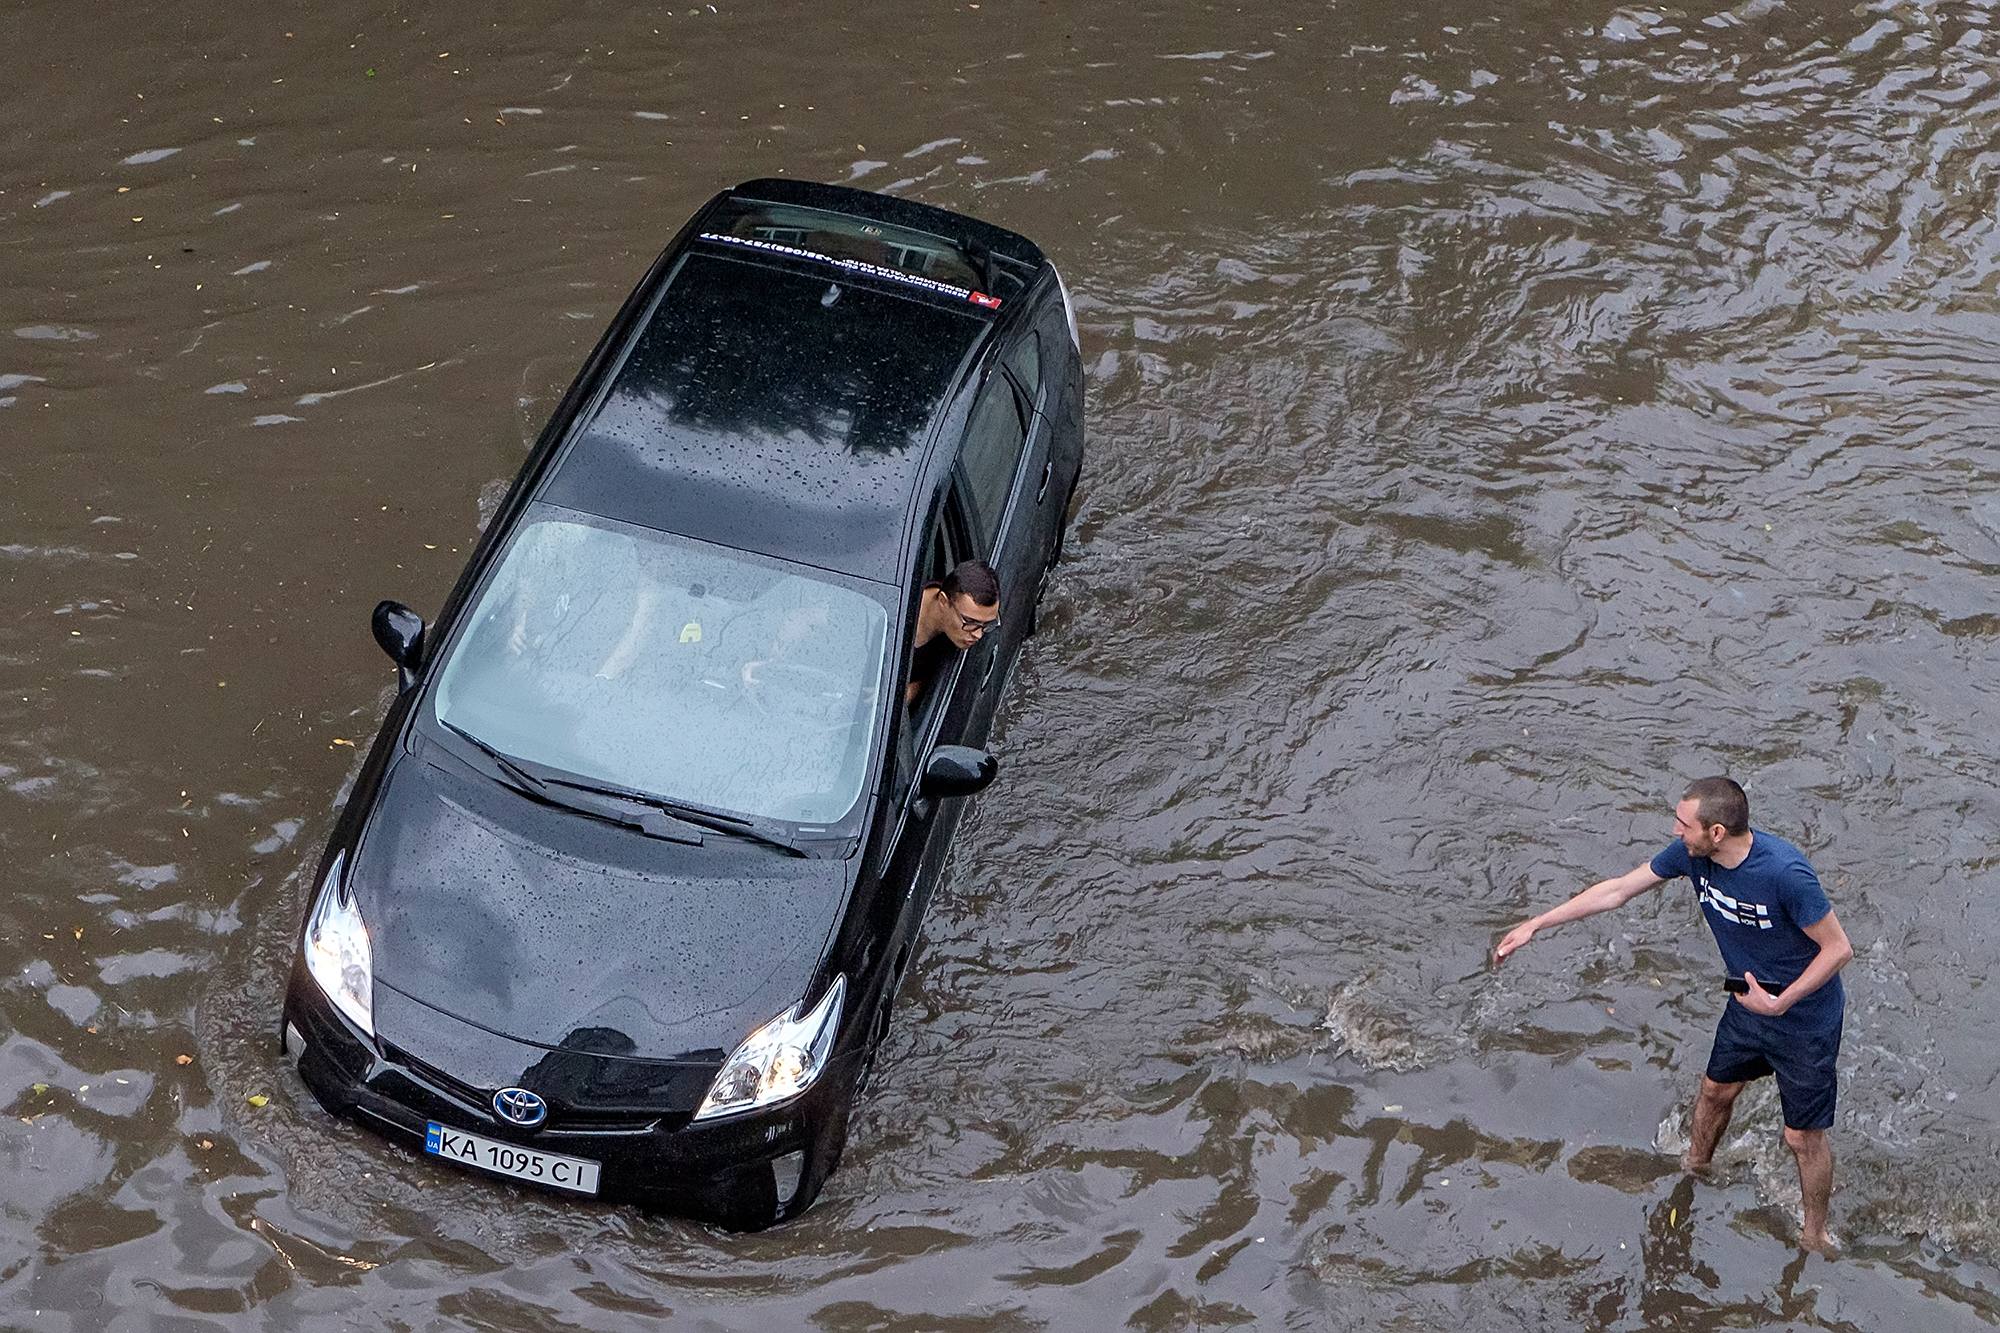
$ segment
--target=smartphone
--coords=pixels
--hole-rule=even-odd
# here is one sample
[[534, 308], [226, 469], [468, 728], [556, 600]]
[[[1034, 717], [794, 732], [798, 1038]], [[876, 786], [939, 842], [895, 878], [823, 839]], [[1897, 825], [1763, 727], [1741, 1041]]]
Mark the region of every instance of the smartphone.
[[1749, 988], [1748, 983], [1745, 979], [1738, 977], [1725, 977], [1723, 981], [1723, 987], [1726, 992], [1734, 994], [1746, 994]]

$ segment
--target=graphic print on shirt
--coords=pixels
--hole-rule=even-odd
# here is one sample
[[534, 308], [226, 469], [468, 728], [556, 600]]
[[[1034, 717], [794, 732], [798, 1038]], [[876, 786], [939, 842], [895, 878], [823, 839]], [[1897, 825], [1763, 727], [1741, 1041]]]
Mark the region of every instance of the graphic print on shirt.
[[1767, 905], [1740, 901], [1717, 890], [1704, 875], [1697, 872], [1692, 877], [1697, 887], [1699, 900], [1723, 917], [1743, 926], [1769, 930], [1773, 925]]

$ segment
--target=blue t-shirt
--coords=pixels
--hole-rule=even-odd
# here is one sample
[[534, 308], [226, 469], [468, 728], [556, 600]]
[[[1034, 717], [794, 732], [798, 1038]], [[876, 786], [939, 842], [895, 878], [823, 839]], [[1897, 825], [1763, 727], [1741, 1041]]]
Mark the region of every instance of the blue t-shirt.
[[[1678, 839], [1651, 860], [1650, 871], [1663, 879], [1689, 877], [1731, 977], [1754, 973], [1759, 981], [1784, 986], [1797, 979], [1817, 957], [1820, 947], [1803, 929], [1817, 923], [1832, 910], [1814, 871], [1798, 848], [1775, 835], [1753, 830], [1751, 848], [1743, 862], [1731, 870], [1706, 857], [1692, 857]], [[1826, 985], [1795, 1004], [1781, 1019], [1815, 1026], [1839, 1022], [1844, 1008], [1844, 991], [1837, 973]]]

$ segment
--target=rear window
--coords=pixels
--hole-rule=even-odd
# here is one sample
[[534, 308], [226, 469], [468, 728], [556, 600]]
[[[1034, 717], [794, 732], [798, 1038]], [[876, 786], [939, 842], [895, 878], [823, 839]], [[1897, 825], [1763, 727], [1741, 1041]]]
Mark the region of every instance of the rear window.
[[1023, 277], [997, 262], [989, 278], [983, 258], [969, 255], [955, 242], [942, 236], [804, 206], [732, 198], [711, 223], [704, 237], [785, 251], [800, 251], [844, 265], [878, 270], [885, 276], [905, 278], [990, 308], [1025, 290]]

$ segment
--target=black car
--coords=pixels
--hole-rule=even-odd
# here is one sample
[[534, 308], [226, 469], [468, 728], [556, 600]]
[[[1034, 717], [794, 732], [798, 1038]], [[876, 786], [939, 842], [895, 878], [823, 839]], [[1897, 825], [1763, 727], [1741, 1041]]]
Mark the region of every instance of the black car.
[[[1060, 546], [1082, 448], [1082, 378], [1073, 311], [1059, 275], [1037, 246], [1010, 231], [914, 202], [825, 185], [759, 179], [717, 196], [688, 223], [629, 298], [560, 405], [433, 624], [393, 601], [376, 608], [374, 634], [397, 664], [401, 686], [324, 853], [306, 910], [283, 1011], [280, 1042], [323, 1107], [427, 1153], [549, 1188], [758, 1228], [807, 1208], [840, 1158], [851, 1103], [870, 1070], [964, 800], [995, 775], [983, 742]], [[921, 589], [971, 557], [999, 572], [1001, 620], [906, 704]]]

